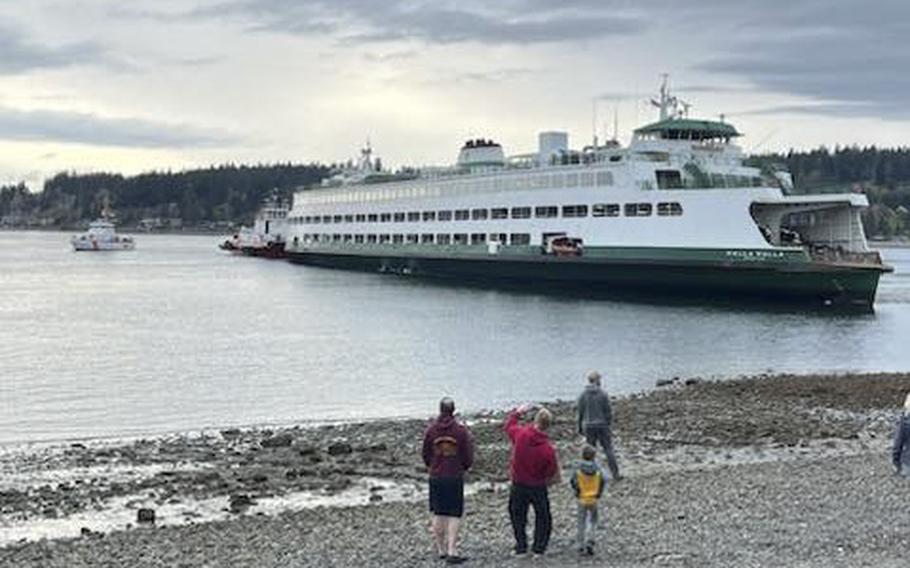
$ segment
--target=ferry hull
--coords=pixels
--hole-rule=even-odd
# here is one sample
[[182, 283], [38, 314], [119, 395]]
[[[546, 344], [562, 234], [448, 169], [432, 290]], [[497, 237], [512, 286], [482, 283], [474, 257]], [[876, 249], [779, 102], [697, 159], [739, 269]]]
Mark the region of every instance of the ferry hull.
[[292, 262], [314, 266], [442, 279], [453, 282], [519, 285], [559, 293], [569, 288], [605, 295], [625, 294], [684, 297], [711, 300], [736, 300], [802, 304], [811, 307], [835, 306], [866, 311], [872, 309], [881, 270], [874, 267], [815, 264], [746, 264], [674, 263], [665, 261], [589, 259], [582, 257], [559, 257], [547, 256], [515, 258], [496, 256], [456, 257], [356, 254], [310, 250], [291, 252], [288, 257]]

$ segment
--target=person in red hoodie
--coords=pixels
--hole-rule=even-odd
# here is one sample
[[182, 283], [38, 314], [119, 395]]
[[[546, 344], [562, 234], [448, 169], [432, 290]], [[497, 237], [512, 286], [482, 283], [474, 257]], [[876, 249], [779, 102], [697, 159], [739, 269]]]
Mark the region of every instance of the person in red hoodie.
[[433, 530], [437, 551], [440, 558], [451, 564], [459, 564], [467, 560], [457, 554], [457, 540], [460, 521], [464, 507], [464, 474], [473, 464], [473, 444], [471, 436], [467, 428], [456, 421], [454, 416], [455, 406], [451, 398], [446, 397], [441, 400], [439, 406], [439, 416], [429, 424], [424, 436], [422, 454], [423, 460], [429, 471], [429, 507], [433, 515]]
[[531, 425], [520, 425], [518, 420], [533, 407], [525, 405], [514, 410], [508, 414], [504, 426], [512, 446], [510, 465], [511, 486], [509, 500], [509, 514], [516, 542], [514, 552], [518, 555], [526, 554], [528, 549], [526, 529], [529, 506], [534, 508], [535, 520], [532, 549], [535, 555], [541, 555], [546, 552], [551, 532], [551, 516], [547, 486], [559, 480], [559, 469], [555, 451], [546, 433], [552, 422], [552, 415], [545, 407], [538, 410]]

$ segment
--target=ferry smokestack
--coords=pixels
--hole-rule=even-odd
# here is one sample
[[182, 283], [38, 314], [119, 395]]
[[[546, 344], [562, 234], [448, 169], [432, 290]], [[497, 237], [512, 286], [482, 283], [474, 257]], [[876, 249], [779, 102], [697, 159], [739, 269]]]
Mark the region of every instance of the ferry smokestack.
[[538, 156], [539, 165], [546, 165], [550, 164], [554, 156], [558, 156], [568, 150], [568, 133], [560, 131], [548, 131], [544, 132], [540, 132], [538, 136], [539, 147]]

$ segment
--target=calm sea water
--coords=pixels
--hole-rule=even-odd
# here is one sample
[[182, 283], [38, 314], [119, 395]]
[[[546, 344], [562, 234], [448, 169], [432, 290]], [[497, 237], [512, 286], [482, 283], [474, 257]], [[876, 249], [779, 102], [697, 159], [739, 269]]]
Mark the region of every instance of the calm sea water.
[[766, 372], [910, 370], [910, 249], [885, 249], [884, 256], [898, 271], [882, 280], [875, 314], [854, 316], [778, 313], [717, 307], [649, 305], [442, 286], [395, 277], [320, 269], [221, 254], [213, 237], [139, 235], [137, 251], [103, 254], [72, 252], [63, 233], [0, 233], [0, 443], [146, 434], [224, 426], [431, 414], [441, 394], [453, 395], [463, 410], [496, 407], [515, 401], [575, 396], [588, 370], [601, 369], [611, 392], [626, 393], [651, 388], [658, 378], [677, 376], [728, 376]]

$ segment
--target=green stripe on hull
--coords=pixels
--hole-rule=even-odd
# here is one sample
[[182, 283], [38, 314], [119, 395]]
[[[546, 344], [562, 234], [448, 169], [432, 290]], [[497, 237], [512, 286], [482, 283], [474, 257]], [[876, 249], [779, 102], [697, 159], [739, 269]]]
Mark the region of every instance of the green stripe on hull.
[[378, 251], [362, 252], [340, 247], [321, 247], [303, 252], [291, 250], [290, 257], [293, 262], [329, 267], [447, 279], [455, 281], [503, 281], [559, 290], [565, 285], [582, 286], [593, 292], [606, 292], [628, 290], [666, 295], [738, 298], [871, 308], [881, 271], [872, 267], [825, 265], [795, 259], [789, 262], [756, 260], [739, 262], [723, 260], [727, 251], [716, 251], [711, 261], [699, 249], [687, 255], [679, 248], [676, 256], [631, 256], [625, 248], [622, 254], [593, 255], [586, 249], [583, 257], [561, 257], [540, 254], [539, 247], [523, 247], [535, 250], [535, 255], [505, 251], [497, 255], [450, 252], [446, 255], [431, 255], [425, 246], [418, 255], [386, 247], [381, 255]]

